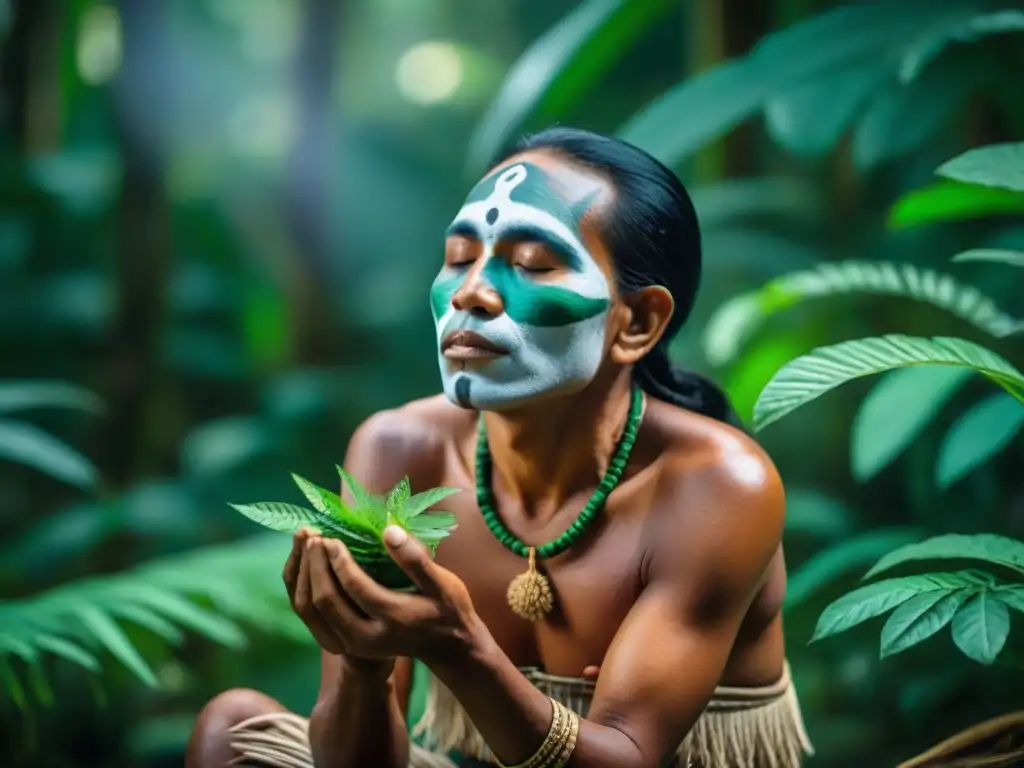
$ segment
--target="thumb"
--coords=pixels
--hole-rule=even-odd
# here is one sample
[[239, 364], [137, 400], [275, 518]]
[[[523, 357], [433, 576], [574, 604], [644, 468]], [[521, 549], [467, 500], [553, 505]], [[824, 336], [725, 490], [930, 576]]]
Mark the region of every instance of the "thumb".
[[391, 525], [384, 530], [383, 540], [392, 559], [410, 578], [420, 591], [427, 594], [435, 594], [439, 592], [437, 573], [438, 568], [424, 545], [402, 528], [396, 525]]

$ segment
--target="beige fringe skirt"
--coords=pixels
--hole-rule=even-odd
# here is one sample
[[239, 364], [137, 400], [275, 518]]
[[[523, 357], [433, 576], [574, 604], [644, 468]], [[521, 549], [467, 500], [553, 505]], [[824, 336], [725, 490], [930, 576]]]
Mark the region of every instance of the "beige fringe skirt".
[[[795, 768], [800, 765], [804, 754], [813, 754], [787, 665], [781, 679], [773, 685], [761, 688], [718, 687], [711, 701], [676, 753], [669, 768]], [[465, 757], [488, 764], [491, 755], [485, 741], [453, 694], [430, 674], [424, 711], [412, 728], [409, 768], [457, 768]], [[275, 713], [252, 718], [232, 728], [232, 746], [237, 754], [236, 765], [272, 768], [314, 768], [307, 735], [308, 720], [292, 713]], [[521, 670], [540, 691], [586, 717], [594, 690], [593, 681], [549, 675], [534, 668]]]

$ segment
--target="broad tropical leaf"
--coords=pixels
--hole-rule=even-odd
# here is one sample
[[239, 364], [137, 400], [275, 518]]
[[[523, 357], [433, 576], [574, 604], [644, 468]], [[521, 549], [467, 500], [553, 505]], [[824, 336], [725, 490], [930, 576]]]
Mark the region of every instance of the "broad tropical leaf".
[[498, 93], [471, 137], [469, 145], [469, 165], [475, 172], [481, 171], [531, 116], [537, 121], [548, 121], [559, 116], [576, 103], [603, 74], [620, 59], [634, 42], [672, 7], [668, 0], [588, 0], [579, 4], [557, 24], [546, 32], [513, 64]]
[[[257, 537], [228, 545], [195, 550], [157, 560], [123, 572], [70, 582], [29, 598], [0, 602], [0, 663], [11, 673], [3, 690], [14, 698], [23, 687], [5, 659], [15, 655], [28, 665], [25, 671], [28, 681], [42, 674], [39, 665], [45, 653], [55, 655], [93, 673], [101, 668], [95, 650], [104, 649], [128, 667], [140, 680], [151, 687], [160, 684], [150, 666], [125, 633], [120, 622], [137, 625], [174, 644], [182, 638], [182, 627], [229, 647], [241, 647], [246, 638], [230, 616], [301, 642], [311, 642], [311, 637], [292, 612], [280, 583], [280, 570], [268, 564], [283, 564], [290, 548], [287, 540], [275, 536]], [[196, 598], [213, 603], [217, 614], [195, 603]]]
[[1009, 634], [1010, 626], [1009, 611], [1006, 604], [997, 598], [989, 590], [983, 590], [959, 610], [953, 618], [952, 632], [954, 641], [963, 653], [970, 658], [983, 664], [992, 664], [1004, 647]]
[[1024, 376], [1005, 359], [992, 351], [966, 340], [942, 337], [930, 339], [900, 335], [889, 335], [849, 341], [819, 348], [788, 363], [775, 375], [762, 392], [754, 408], [754, 427], [759, 430], [827, 392], [851, 380], [899, 368], [918, 365], [945, 365], [969, 368], [997, 383], [1015, 397], [1024, 401]]
[[971, 374], [971, 369], [933, 366], [898, 369], [884, 375], [862, 402], [854, 419], [851, 431], [851, 460], [853, 476], [863, 483], [882, 470], [919, 436], [931, 421], [968, 380]]
[[1024, 613], [1024, 585], [1012, 585], [1008, 586], [997, 586], [992, 591], [992, 595], [1008, 605], [1012, 609]]
[[861, 587], [841, 597], [828, 606], [820, 615], [812, 638], [812, 642], [840, 633], [887, 612], [913, 598], [928, 592], [947, 592], [955, 589], [981, 587], [986, 583], [971, 571], [936, 573], [888, 579]]
[[936, 471], [936, 481], [940, 487], [945, 488], [953, 484], [1006, 448], [1024, 426], [1024, 403], [1003, 392], [991, 395], [964, 413], [952, 426], [941, 444]]
[[93, 490], [98, 483], [99, 473], [89, 460], [73, 448], [32, 424], [4, 418], [0, 423], [0, 458], [15, 462], [40, 471], [56, 479], [86, 490]]
[[901, 82], [908, 83], [912, 80], [952, 42], [963, 42], [974, 41], [989, 35], [1019, 31], [1024, 29], [1024, 12], [1013, 8], [973, 14], [961, 22], [931, 30], [917, 41], [906, 53], [900, 63], [899, 75]]
[[[764, 110], [766, 127], [774, 140], [789, 151], [802, 156], [819, 156], [831, 150], [866, 104], [883, 86], [890, 76], [894, 60], [877, 57], [855, 66], [844, 67], [824, 74], [768, 100]], [[821, 109], [821, 103], [830, 103], [830, 109]]]
[[970, 590], [940, 590], [925, 593], [912, 598], [895, 609], [883, 627], [880, 642], [880, 657], [885, 658], [910, 648], [935, 634], [950, 622], [959, 608], [971, 595]]
[[957, 111], [992, 75], [985, 59], [975, 58], [966, 61], [947, 59], [928, 69], [919, 77], [908, 83], [892, 78], [875, 96], [854, 129], [851, 144], [851, 154], [856, 167], [865, 170], [872, 169], [889, 160], [911, 153], [946, 127]]
[[957, 262], [987, 262], [1000, 263], [1017, 267], [1024, 267], [1024, 252], [1013, 251], [998, 249], [973, 249], [960, 253], [953, 257], [952, 261]]
[[948, 180], [942, 180], [932, 185], [910, 192], [899, 199], [890, 210], [887, 223], [890, 228], [897, 230], [931, 223], [968, 220], [987, 216], [1002, 215], [1016, 216], [1024, 212], [1024, 194], [996, 187], [985, 187]]
[[869, 571], [864, 578], [869, 579], [885, 571], [906, 563], [931, 560], [974, 559], [996, 564], [1024, 574], [1024, 543], [1011, 538], [989, 533], [969, 535], [957, 534], [947, 534], [934, 537], [902, 547], [881, 558]]
[[741, 122], [762, 107], [769, 98], [801, 86], [846, 64], [861, 66], [905, 40], [936, 14], [934, 7], [925, 4], [875, 3], [839, 7], [767, 36], [745, 58], [728, 61], [687, 79], [646, 106], [618, 131], [618, 135], [650, 152], [667, 164], [674, 165]]
[[900, 296], [933, 304], [998, 337], [1004, 337], [1024, 329], [1024, 322], [1004, 312], [975, 288], [965, 285], [953, 277], [906, 263], [846, 261], [819, 265], [814, 268], [782, 275], [756, 291], [738, 296], [725, 303], [709, 320], [704, 335], [704, 347], [709, 363], [722, 365], [732, 360], [757, 329], [773, 314], [806, 301], [852, 293]]
[[972, 149], [948, 161], [936, 170], [939, 175], [964, 183], [1002, 188], [1017, 192], [1024, 192], [1024, 142], [989, 145]]
[[[786, 489], [786, 504], [785, 531], [787, 535], [804, 535], [820, 537], [828, 539], [848, 536], [853, 531], [855, 514], [851, 508], [838, 499], [812, 488], [791, 487]], [[789, 582], [789, 588], [792, 589], [792, 577]]]
[[854, 572], [875, 561], [884, 554], [918, 539], [921, 533], [915, 529], [883, 529], [864, 532], [847, 538], [815, 554], [788, 576], [785, 603], [787, 609], [797, 606], [816, 592], [843, 576]]
[[16, 381], [0, 381], [0, 414], [26, 410], [60, 408], [85, 411], [91, 413], [99, 413], [103, 411], [103, 403], [94, 393], [76, 385], [58, 381], [20, 380]]

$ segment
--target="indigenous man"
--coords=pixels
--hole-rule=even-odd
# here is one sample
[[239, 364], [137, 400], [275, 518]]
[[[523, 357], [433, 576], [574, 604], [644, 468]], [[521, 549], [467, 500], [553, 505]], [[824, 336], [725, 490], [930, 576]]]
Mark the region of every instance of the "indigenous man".
[[[430, 291], [444, 394], [372, 416], [351, 437], [345, 468], [374, 492], [383, 493], [408, 474], [414, 489], [444, 485], [476, 490], [446, 500], [460, 526], [431, 559], [423, 546], [396, 527], [384, 532], [390, 554], [419, 587], [417, 594], [393, 593], [370, 580], [339, 541], [298, 533], [283, 575], [293, 605], [323, 649], [320, 693], [308, 722], [255, 691], [228, 691], [204, 708], [189, 746], [188, 767], [211, 768], [234, 764], [328, 768], [438, 768], [455, 765], [609, 768], [796, 766], [809, 749], [785, 659], [781, 613], [786, 577], [780, 541], [784, 515], [783, 486], [768, 456], [737, 427], [724, 395], [707, 380], [671, 368], [666, 347], [691, 311], [700, 278], [700, 234], [691, 201], [675, 175], [644, 152], [612, 138], [562, 127], [524, 138], [475, 186], [448, 229], [443, 266]], [[406, 721], [411, 688], [426, 687], [426, 706], [409, 734]]]

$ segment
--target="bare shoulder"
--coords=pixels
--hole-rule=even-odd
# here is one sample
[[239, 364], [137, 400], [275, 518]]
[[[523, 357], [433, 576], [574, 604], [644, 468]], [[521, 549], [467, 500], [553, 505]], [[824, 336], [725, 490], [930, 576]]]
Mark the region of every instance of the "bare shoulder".
[[[776, 467], [766, 452], [752, 437], [722, 422], [654, 400], [649, 411], [661, 453], [658, 487], [658, 506], [663, 514], [658, 529], [672, 532], [659, 540], [671, 543], [674, 554], [710, 564], [719, 559], [748, 562], [756, 570], [767, 567], [781, 540], [785, 511], [784, 488]], [[727, 564], [718, 562], [716, 568]]]
[[395, 408], [377, 412], [366, 419], [354, 432], [349, 442], [345, 460], [346, 469], [373, 490], [382, 493], [408, 474], [415, 487], [435, 483], [443, 470], [446, 453], [462, 435], [472, 430], [473, 414], [451, 404], [442, 394], [433, 397], [416, 400]]

